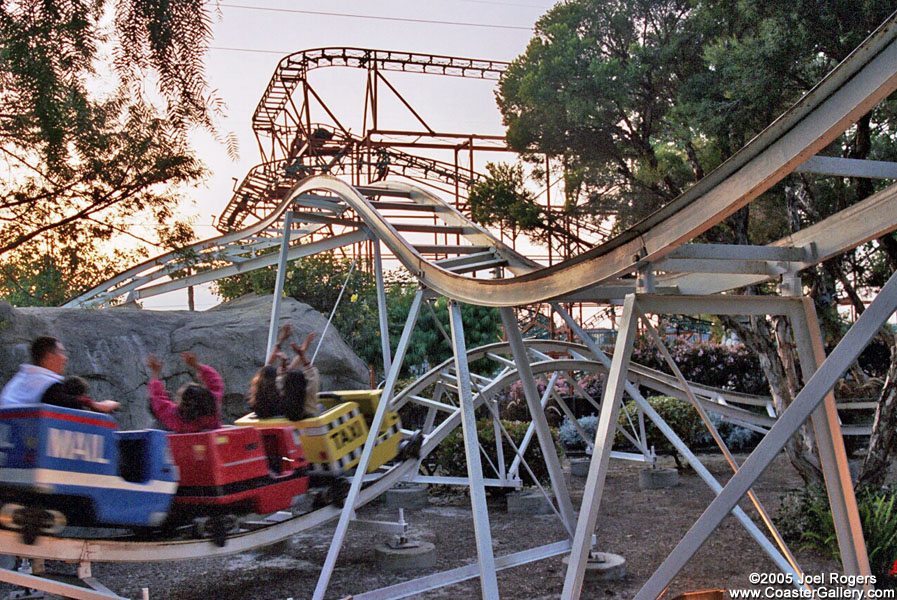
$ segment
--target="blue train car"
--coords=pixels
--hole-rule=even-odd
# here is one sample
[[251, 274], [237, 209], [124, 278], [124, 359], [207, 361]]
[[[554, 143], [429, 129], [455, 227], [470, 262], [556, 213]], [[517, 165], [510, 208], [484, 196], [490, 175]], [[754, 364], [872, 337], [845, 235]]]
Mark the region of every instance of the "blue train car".
[[7, 527], [22, 530], [27, 542], [40, 533], [54, 533], [62, 524], [137, 527], [154, 527], [162, 524], [166, 518], [178, 484], [179, 473], [171, 458], [165, 432], [154, 430], [118, 431], [116, 422], [107, 415], [41, 404], [0, 408], [0, 502], [0, 523]]

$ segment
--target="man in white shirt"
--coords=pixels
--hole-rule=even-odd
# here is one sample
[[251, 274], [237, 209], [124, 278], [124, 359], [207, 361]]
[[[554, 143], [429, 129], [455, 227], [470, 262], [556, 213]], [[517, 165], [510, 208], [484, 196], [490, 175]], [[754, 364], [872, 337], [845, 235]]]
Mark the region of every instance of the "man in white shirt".
[[0, 392], [0, 407], [40, 403], [44, 394], [49, 387], [55, 383], [61, 383], [67, 362], [67, 355], [63, 346], [56, 338], [48, 336], [40, 336], [31, 343], [31, 364], [22, 364], [19, 370]]
[[119, 403], [110, 400], [97, 402], [86, 396], [76, 396], [68, 393], [63, 385], [67, 356], [64, 346], [56, 338], [49, 336], [38, 336], [31, 345], [31, 364], [22, 364], [19, 370], [0, 392], [0, 407], [6, 407], [29, 404], [44, 403], [73, 408], [108, 413], [119, 408]]

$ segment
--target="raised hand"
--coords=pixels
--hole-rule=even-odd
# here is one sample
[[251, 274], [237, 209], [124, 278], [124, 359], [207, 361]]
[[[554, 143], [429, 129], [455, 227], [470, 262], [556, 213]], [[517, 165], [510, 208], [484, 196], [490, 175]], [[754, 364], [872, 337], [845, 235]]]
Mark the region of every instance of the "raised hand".
[[310, 362], [306, 355], [312, 341], [316, 335], [313, 331], [306, 336], [301, 345], [295, 343], [291, 343], [291, 347], [296, 354], [302, 366], [308, 365]]
[[292, 326], [289, 321], [282, 325], [278, 333], [277, 342], [278, 345], [282, 345], [292, 334]]
[[303, 357], [308, 350], [312, 341], [316, 336], [316, 332], [310, 332], [303, 341], [301, 345], [298, 345], [294, 343], [291, 344], [292, 349], [298, 354], [302, 355]]
[[181, 353], [181, 357], [184, 363], [188, 366], [196, 370], [199, 367], [199, 363], [194, 353], [189, 351], [185, 351]]
[[155, 355], [150, 354], [145, 358], [145, 363], [153, 375], [155, 379], [161, 379], [162, 364]]
[[106, 400], [101, 402], [91, 401], [91, 407], [94, 411], [107, 414], [111, 413], [120, 408], [120, 403], [112, 400]]

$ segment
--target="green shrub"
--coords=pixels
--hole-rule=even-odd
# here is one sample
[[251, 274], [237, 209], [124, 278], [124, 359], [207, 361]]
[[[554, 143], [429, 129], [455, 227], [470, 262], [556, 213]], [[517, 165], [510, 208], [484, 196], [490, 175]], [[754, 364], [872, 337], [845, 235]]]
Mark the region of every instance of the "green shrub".
[[[872, 574], [876, 577], [876, 588], [897, 588], [897, 579], [890, 572], [897, 556], [897, 493], [889, 489], [862, 488], [855, 493]], [[783, 497], [781, 511], [774, 521], [780, 532], [788, 542], [801, 544], [801, 548], [813, 548], [827, 553], [840, 561], [840, 554], [832, 515], [825, 490], [817, 486], [793, 492]]]
[[[441, 475], [463, 477], [467, 477], [467, 469], [463, 435], [460, 426], [444, 439], [433, 454]], [[547, 483], [549, 478], [539, 443], [534, 435], [524, 457], [540, 483]], [[481, 445], [492, 464], [498, 467], [494, 428], [492, 420], [481, 420], [477, 422], [478, 436]], [[521, 421], [501, 421], [517, 447], [521, 444], [529, 424]], [[503, 451], [508, 465], [515, 454], [506, 438], [503, 438]], [[496, 474], [481, 453], [484, 477], [495, 478]], [[521, 464], [520, 475], [524, 485], [533, 485], [534, 483], [525, 468]], [[557, 436], [556, 430], [552, 430], [553, 436]]]
[[[706, 428], [696, 410], [688, 403], [669, 396], [655, 396], [647, 398], [648, 402], [661, 417], [685, 443], [689, 448], [704, 445]], [[645, 432], [649, 449], [652, 445], [658, 454], [675, 454], [675, 449], [669, 441], [654, 424], [650, 419], [645, 418]], [[618, 420], [620, 426], [631, 432], [629, 418], [637, 427], [637, 404], [633, 401], [629, 401], [624, 405], [629, 417], [621, 411]], [[615, 445], [632, 448], [631, 443], [618, 431], [615, 437]]]

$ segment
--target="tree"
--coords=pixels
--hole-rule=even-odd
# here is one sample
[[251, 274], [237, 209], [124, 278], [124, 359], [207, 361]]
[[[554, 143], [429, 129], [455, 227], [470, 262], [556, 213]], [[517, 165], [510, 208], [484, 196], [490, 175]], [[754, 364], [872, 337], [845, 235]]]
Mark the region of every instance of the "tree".
[[473, 184], [470, 189], [468, 201], [472, 219], [480, 224], [510, 228], [517, 228], [524, 232], [534, 232], [542, 222], [543, 210], [535, 201], [532, 193], [526, 189], [522, 166], [518, 165], [510, 165], [502, 163], [487, 163], [487, 176]]
[[[203, 0], [168, 1], [132, 0], [26, 0], [2, 5], [0, 18], [0, 153], [5, 157], [6, 173], [0, 188], [0, 262], [7, 273], [52, 248], [54, 252], [102, 253], [103, 244], [119, 234], [129, 235], [129, 221], [137, 215], [159, 221], [169, 220], [179, 197], [174, 187], [194, 182], [204, 175], [204, 168], [187, 143], [187, 133], [196, 126], [215, 131], [214, 118], [221, 105], [207, 90], [202, 59], [211, 34], [209, 13]], [[104, 276], [105, 268], [94, 269], [85, 261], [84, 286]], [[111, 52], [114, 68], [107, 74], [101, 65]], [[103, 24], [108, 10], [115, 16], [112, 27]], [[145, 81], [150, 75], [158, 82], [157, 93]], [[165, 103], [161, 109], [154, 106], [154, 96]]]
[[[831, 0], [737, 2], [654, 0], [616, 1], [574, 0], [555, 6], [538, 21], [534, 39], [503, 76], [497, 97], [512, 148], [524, 153], [544, 152], [563, 164], [569, 204], [577, 204], [601, 219], [614, 218], [617, 229], [630, 225], [675, 196], [733, 154], [840, 61], [894, 10], [890, 3], [872, 0], [849, 4]], [[704, 235], [705, 241], [763, 244], [824, 218], [869, 195], [879, 185], [870, 181], [793, 175]], [[855, 287], [862, 282], [859, 272], [879, 252], [892, 272], [897, 266], [897, 244], [891, 235], [855, 254], [851, 253], [803, 273], [830, 342], [836, 342], [845, 328], [835, 306], [840, 291], [862, 308]], [[782, 319], [753, 319], [750, 328], [732, 320], [726, 321], [759, 356], [779, 411], [788, 406], [802, 383], [789, 324]], [[894, 135], [894, 99], [873, 110], [824, 151], [828, 155], [893, 160], [897, 151]], [[788, 446], [789, 456], [806, 481], [821, 480], [818, 461], [809, 450], [813, 432], [808, 428]], [[762, 286], [747, 293], [770, 293]]]
[[[587, 244], [559, 222], [559, 217], [537, 203], [534, 194], [526, 188], [523, 168], [521, 164], [512, 165], [501, 163], [486, 163], [487, 175], [473, 184], [470, 189], [468, 201], [472, 218], [475, 222], [488, 226], [496, 226], [516, 232], [527, 234], [532, 241], [545, 245], [551, 244], [552, 236], [561, 244], [576, 243], [586, 247]], [[568, 214], [572, 211], [564, 211]]]
[[540, 152], [561, 161], [569, 206], [585, 204], [589, 213], [602, 219], [614, 215], [619, 227], [625, 227], [677, 196], [685, 185], [695, 180], [687, 155], [670, 147], [680, 132], [666, 116], [675, 99], [680, 81], [700, 66], [701, 32], [694, 29], [689, 0], [616, 0], [608, 2], [577, 0], [557, 5], [536, 22], [536, 34], [523, 55], [514, 60], [499, 84], [497, 99], [506, 127], [509, 147], [525, 154]]

